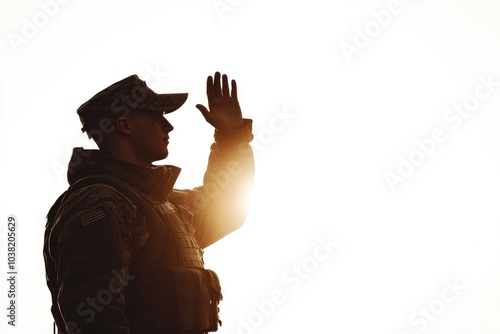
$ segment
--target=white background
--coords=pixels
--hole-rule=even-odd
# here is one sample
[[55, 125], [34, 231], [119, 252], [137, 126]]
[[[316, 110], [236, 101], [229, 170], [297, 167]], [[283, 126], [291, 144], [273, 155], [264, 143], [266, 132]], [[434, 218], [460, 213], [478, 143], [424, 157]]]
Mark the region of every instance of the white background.
[[[286, 0], [154, 1], [11, 1], [2, 0], [0, 7], [0, 222], [0, 316], [2, 333], [51, 333], [50, 295], [45, 283], [42, 247], [46, 212], [66, 186], [65, 169], [73, 146], [93, 147], [83, 133], [75, 109], [99, 90], [135, 72], [158, 92], [190, 92], [186, 105], [169, 117], [175, 128], [170, 141], [170, 155], [165, 162], [183, 167], [177, 188], [191, 188], [200, 185], [213, 132], [194, 105], [206, 102], [205, 78], [218, 70], [238, 81], [240, 103], [246, 116], [254, 119], [254, 143], [257, 171], [252, 212], [243, 228], [205, 250], [207, 267], [219, 272], [223, 288], [221, 333], [455, 333], [500, 333], [500, 177], [499, 94], [498, 86], [455, 128], [443, 118], [447, 110], [473, 96], [482, 76], [500, 82], [499, 64], [500, 58], [500, 3], [490, 0], [402, 0], [382, 27], [370, 13], [388, 9], [390, 1], [294, 1]], [[18, 292], [17, 327], [7, 326], [7, 272], [6, 227], [9, 214], [18, 217]], [[429, 139], [437, 127], [447, 136], [392, 191], [384, 175], [387, 171], [397, 174], [401, 158], [408, 159], [418, 148], [415, 142]], [[358, 42], [357, 52], [346, 58], [341, 46]], [[330, 254], [319, 247], [330, 239], [340, 245]], [[371, 29], [368, 45], [362, 45], [359, 30]], [[450, 283], [461, 286], [455, 295], [448, 287]]]

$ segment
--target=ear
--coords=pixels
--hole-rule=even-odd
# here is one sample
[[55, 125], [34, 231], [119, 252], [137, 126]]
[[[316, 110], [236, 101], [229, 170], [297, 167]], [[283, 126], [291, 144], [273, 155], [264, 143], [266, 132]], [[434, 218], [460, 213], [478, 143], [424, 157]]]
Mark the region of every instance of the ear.
[[122, 133], [127, 134], [131, 134], [133, 130], [133, 125], [131, 119], [129, 118], [120, 117], [116, 122], [116, 128]]

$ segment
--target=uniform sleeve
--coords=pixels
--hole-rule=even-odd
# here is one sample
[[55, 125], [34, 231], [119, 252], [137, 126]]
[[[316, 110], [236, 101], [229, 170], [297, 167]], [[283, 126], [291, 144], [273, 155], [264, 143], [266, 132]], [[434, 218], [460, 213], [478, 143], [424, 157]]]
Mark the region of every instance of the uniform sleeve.
[[136, 207], [112, 188], [105, 186], [90, 186], [77, 191], [63, 204], [60, 218], [64, 223], [63, 231], [61, 235], [61, 253], [59, 257], [58, 276], [58, 305], [66, 326], [63, 330], [69, 334], [90, 333], [125, 334], [130, 332], [125, 310], [126, 305], [124, 291], [133, 278], [130, 274], [132, 224], [135, 218]]
[[239, 228], [244, 222], [248, 213], [248, 199], [253, 183], [255, 173], [253, 151], [249, 143], [253, 140], [252, 129], [252, 120], [245, 118], [242, 127], [228, 131], [215, 130], [215, 141], [211, 146], [207, 169], [204, 175], [203, 185], [192, 190], [174, 190], [171, 200], [181, 202], [193, 215], [193, 224], [196, 231], [195, 235], [201, 247], [206, 247]]

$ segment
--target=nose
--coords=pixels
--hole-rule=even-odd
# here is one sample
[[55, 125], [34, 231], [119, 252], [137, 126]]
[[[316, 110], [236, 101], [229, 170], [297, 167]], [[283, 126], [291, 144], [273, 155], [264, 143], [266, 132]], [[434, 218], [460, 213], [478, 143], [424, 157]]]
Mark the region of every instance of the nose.
[[162, 126], [162, 130], [167, 133], [172, 131], [174, 128], [168, 120], [164, 117], [163, 116]]

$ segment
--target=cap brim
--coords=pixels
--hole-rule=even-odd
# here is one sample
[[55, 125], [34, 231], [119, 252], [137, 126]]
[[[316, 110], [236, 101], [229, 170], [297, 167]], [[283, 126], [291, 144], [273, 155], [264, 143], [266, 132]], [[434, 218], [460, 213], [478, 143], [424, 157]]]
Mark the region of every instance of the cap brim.
[[188, 93], [176, 93], [174, 94], [158, 94], [153, 98], [147, 99], [140, 104], [148, 109], [155, 110], [165, 113], [170, 113], [180, 108], [184, 104], [188, 97]]

